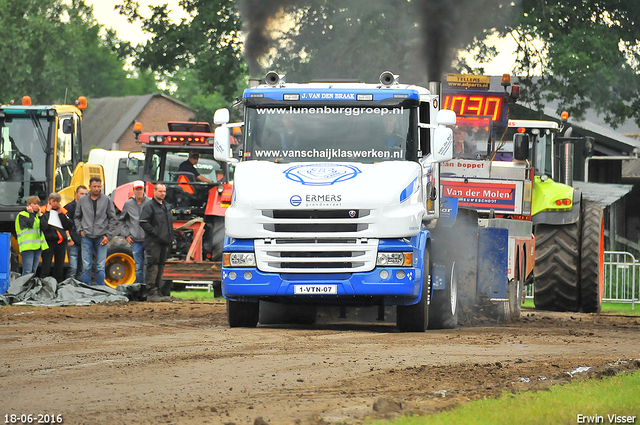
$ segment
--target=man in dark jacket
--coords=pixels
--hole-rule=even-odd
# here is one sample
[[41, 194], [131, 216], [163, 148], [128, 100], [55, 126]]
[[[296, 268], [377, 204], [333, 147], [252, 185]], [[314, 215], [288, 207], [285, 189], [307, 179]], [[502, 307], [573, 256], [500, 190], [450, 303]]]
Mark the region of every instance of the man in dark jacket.
[[145, 182], [138, 180], [133, 182], [133, 197], [128, 199], [124, 202], [120, 218], [121, 230], [121, 234], [132, 247], [132, 251], [135, 263], [136, 282], [144, 283], [144, 259], [145, 255], [144, 246], [145, 234], [140, 225], [139, 219], [143, 206], [151, 200], [145, 194]]
[[74, 217], [75, 228], [82, 238], [82, 251], [83, 269], [82, 280], [86, 285], [91, 285], [91, 269], [93, 257], [95, 252], [97, 266], [96, 285], [105, 285], [105, 266], [107, 255], [107, 243], [114, 236], [116, 222], [115, 209], [114, 205], [110, 198], [102, 193], [102, 180], [98, 177], [91, 177], [89, 185], [90, 192], [78, 200], [77, 206]]
[[[59, 283], [64, 279], [64, 266], [67, 244], [67, 232], [73, 228], [73, 222], [68, 218], [66, 209], [61, 206], [61, 195], [57, 193], [50, 193], [47, 204], [42, 207], [42, 215], [40, 219], [40, 224], [49, 248], [42, 252], [42, 260], [41, 277], [53, 276]], [[53, 274], [50, 273], [52, 262], [55, 256]]]
[[[82, 272], [82, 268], [81, 245], [82, 239], [75, 228], [75, 222], [72, 229], [68, 231], [68, 241], [67, 252], [69, 263], [67, 278], [74, 278], [80, 281]], [[64, 206], [67, 211], [67, 215], [73, 222], [79, 198], [85, 195], [88, 191], [85, 185], [79, 185], [75, 191], [75, 199]]]
[[156, 184], [154, 188], [154, 197], [144, 205], [140, 214], [139, 223], [145, 233], [145, 267], [144, 274], [147, 291], [147, 301], [155, 302], [164, 301], [171, 301], [170, 297], [163, 297], [162, 294], [164, 268], [170, 247], [174, 239], [174, 232], [171, 205], [165, 202], [166, 192], [166, 187], [162, 184]]

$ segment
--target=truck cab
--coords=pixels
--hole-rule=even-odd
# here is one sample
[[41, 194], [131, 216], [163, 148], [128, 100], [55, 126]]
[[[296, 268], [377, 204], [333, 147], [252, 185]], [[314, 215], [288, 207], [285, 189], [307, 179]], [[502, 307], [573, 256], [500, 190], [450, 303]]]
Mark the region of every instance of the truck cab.
[[233, 199], [225, 218], [225, 239], [222, 274], [222, 290], [226, 299], [230, 326], [255, 326], [260, 320], [260, 301], [277, 303], [281, 309], [303, 306], [311, 313], [316, 305], [353, 306], [398, 305], [397, 326], [404, 331], [424, 331], [428, 324], [431, 288], [430, 234], [425, 223], [434, 223], [440, 215], [438, 189], [439, 163], [451, 159], [452, 139], [450, 126], [456, 122], [452, 111], [439, 111], [438, 95], [422, 87], [399, 84], [393, 73], [383, 73], [378, 84], [327, 82], [303, 84], [286, 84], [281, 76], [272, 72], [265, 77], [265, 84], [244, 91], [243, 99], [245, 122], [239, 160], [230, 156], [229, 128], [238, 124], [229, 123], [228, 110], [218, 110], [214, 119], [217, 127], [214, 152], [218, 160], [236, 163]]

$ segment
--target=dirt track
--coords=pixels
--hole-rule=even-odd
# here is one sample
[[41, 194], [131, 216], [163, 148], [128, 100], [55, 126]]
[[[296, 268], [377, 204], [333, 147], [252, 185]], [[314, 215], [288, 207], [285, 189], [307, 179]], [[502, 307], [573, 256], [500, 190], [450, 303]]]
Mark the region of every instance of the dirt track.
[[[439, 410], [468, 400], [500, 394], [503, 390], [520, 391], [575, 379], [640, 367], [640, 322], [640, 318], [524, 311], [522, 320], [511, 325], [466, 327], [450, 331], [432, 331], [422, 334], [401, 334], [392, 325], [347, 323], [231, 330], [226, 325], [225, 304], [181, 301], [172, 303], [136, 303], [82, 307], [0, 307], [0, 380], [1, 420], [5, 414], [63, 414], [64, 424], [144, 424], [167, 423], [192, 424], [291, 424], [360, 423], [365, 419]], [[587, 373], [566, 374], [579, 367], [592, 367]]]

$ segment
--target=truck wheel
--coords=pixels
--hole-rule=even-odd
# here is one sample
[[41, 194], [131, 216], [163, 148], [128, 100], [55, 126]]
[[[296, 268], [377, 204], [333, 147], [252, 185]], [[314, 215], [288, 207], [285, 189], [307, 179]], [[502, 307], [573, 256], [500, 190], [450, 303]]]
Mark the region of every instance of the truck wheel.
[[576, 223], [563, 225], [553, 225], [539, 224], [535, 226], [535, 237], [536, 241], [534, 275], [534, 304], [537, 309], [557, 311], [578, 311], [579, 303], [579, 289], [578, 285], [579, 267], [579, 238], [580, 220]]
[[458, 326], [458, 275], [455, 260], [451, 265], [450, 271], [448, 275], [444, 290], [433, 291], [433, 296], [429, 310], [429, 329], [452, 329]]
[[[513, 291], [509, 291], [510, 315], [510, 320], [517, 320], [521, 315], [521, 309], [523, 297], [525, 274], [526, 276], [526, 264], [524, 260], [524, 255], [521, 253], [517, 256], [515, 265], [516, 269]], [[522, 261], [519, 261], [519, 257], [523, 259]]]
[[217, 216], [213, 218], [213, 222], [211, 254], [211, 261], [218, 262], [222, 262], [222, 255], [224, 240], [225, 232], [224, 221], [224, 217]]
[[258, 322], [259, 314], [259, 302], [248, 302], [227, 300], [226, 304], [227, 306], [227, 313], [228, 323], [230, 327], [256, 327]]
[[136, 279], [135, 270], [135, 263], [131, 247], [125, 243], [114, 242], [109, 244], [105, 266], [105, 282], [109, 287], [114, 288], [119, 285], [124, 284], [130, 284], [134, 283]]
[[581, 262], [580, 279], [581, 311], [588, 313], [600, 313], [603, 295], [604, 255], [604, 237], [603, 214], [602, 208], [598, 204], [587, 203], [582, 214]]
[[428, 328], [429, 316], [429, 308], [431, 288], [431, 269], [430, 265], [429, 251], [425, 249], [424, 269], [421, 295], [419, 300], [415, 305], [397, 306], [397, 326], [400, 332], [423, 332]]

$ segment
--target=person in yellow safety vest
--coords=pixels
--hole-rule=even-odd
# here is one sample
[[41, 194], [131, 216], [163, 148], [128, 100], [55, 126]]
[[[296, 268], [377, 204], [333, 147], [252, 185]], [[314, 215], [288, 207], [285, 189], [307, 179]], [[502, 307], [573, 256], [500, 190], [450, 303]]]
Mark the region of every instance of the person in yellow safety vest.
[[36, 196], [32, 196], [27, 199], [27, 206], [25, 210], [20, 212], [17, 217], [15, 222], [15, 226], [19, 249], [22, 259], [23, 270], [22, 275], [31, 273], [35, 274], [41, 257], [42, 251], [48, 249], [48, 245], [43, 232], [40, 227], [40, 217], [42, 214], [40, 210], [40, 199]]

